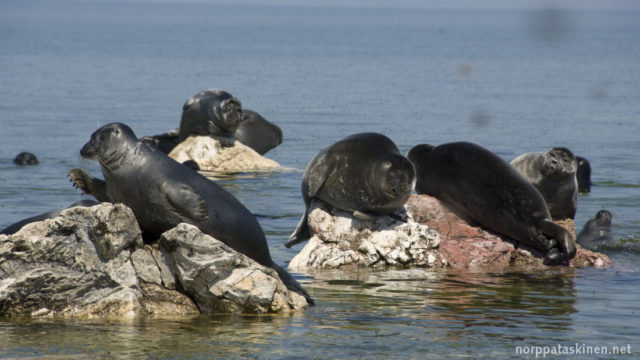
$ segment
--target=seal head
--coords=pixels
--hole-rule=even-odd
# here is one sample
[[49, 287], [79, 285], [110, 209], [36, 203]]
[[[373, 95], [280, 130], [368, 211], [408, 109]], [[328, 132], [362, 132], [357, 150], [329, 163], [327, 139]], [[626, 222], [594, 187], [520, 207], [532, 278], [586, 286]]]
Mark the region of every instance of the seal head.
[[601, 210], [596, 213], [594, 218], [587, 221], [583, 228], [577, 237], [577, 243], [586, 248], [592, 250], [597, 250], [604, 247], [617, 245], [617, 243], [611, 229], [612, 223], [612, 216], [610, 212], [606, 210]]
[[183, 141], [186, 138], [193, 135], [209, 135], [225, 137], [232, 137], [241, 122], [249, 118], [243, 114], [241, 102], [226, 91], [213, 89], [215, 90], [205, 90], [195, 95], [186, 101], [184, 105], [179, 130], [179, 141]]
[[534, 152], [522, 154], [511, 161], [511, 164], [543, 195], [553, 219], [559, 219], [574, 218], [577, 210], [578, 192], [578, 182], [576, 177], [577, 163], [575, 156], [571, 151], [563, 147], [554, 147], [543, 153]]

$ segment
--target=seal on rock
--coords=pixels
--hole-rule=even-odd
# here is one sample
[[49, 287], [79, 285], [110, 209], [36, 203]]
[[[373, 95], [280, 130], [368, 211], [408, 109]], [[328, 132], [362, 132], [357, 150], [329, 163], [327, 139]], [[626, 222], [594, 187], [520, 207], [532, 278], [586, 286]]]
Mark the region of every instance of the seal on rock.
[[201, 231], [221, 241], [235, 250], [246, 255], [261, 264], [273, 268], [288, 288], [303, 295], [311, 305], [313, 301], [303, 288], [282, 268], [272, 260], [264, 233], [256, 219], [236, 198], [212, 181], [201, 175], [196, 171], [171, 159], [165, 154], [137, 139], [134, 133], [127, 125], [120, 123], [112, 123], [102, 127], [91, 135], [91, 139], [80, 151], [82, 157], [99, 161], [104, 177], [104, 181], [92, 177], [82, 169], [73, 169], [70, 174], [72, 182], [85, 193], [93, 195], [101, 201], [119, 202], [131, 208], [147, 241], [156, 239], [164, 232], [183, 222], [197, 226]]
[[416, 169], [416, 192], [436, 197], [455, 210], [470, 218], [485, 228], [542, 251], [545, 255], [545, 263], [550, 264], [565, 263], [576, 255], [575, 241], [567, 230], [553, 222], [545, 201], [539, 191], [512, 166], [495, 154], [476, 144], [465, 142], [455, 142], [435, 146], [425, 144], [417, 145], [410, 150], [407, 156], [413, 163]]
[[35, 154], [28, 152], [20, 152], [13, 160], [13, 162], [18, 165], [36, 165], [39, 163], [37, 158]]
[[276, 125], [270, 122], [254, 111], [246, 109], [242, 111], [246, 120], [241, 122], [233, 135], [234, 138], [244, 144], [251, 148], [261, 155], [263, 155], [269, 151], [282, 143], [282, 130]]
[[380, 215], [390, 214], [404, 205], [412, 192], [415, 182], [415, 170], [410, 161], [402, 155], [392, 140], [382, 134], [374, 133], [361, 133], [346, 137], [318, 153], [305, 168], [301, 188], [303, 198], [305, 205], [305, 211], [296, 229], [285, 246], [290, 247], [311, 237], [308, 221], [308, 213], [311, 198], [317, 198], [336, 208], [353, 212], [356, 217], [363, 218], [368, 217], [367, 213]]
[[[28, 224], [35, 222], [40, 221], [47, 219], [51, 219], [56, 217], [60, 214], [62, 210], [54, 210], [22, 220], [11, 225], [6, 228], [0, 232], [0, 234], [7, 235], [11, 235], [19, 231], [23, 227]], [[99, 204], [98, 202], [93, 200], [82, 200], [72, 204], [68, 207], [64, 209], [66, 209], [79, 206], [84, 207], [88, 207]]]
[[233, 146], [233, 135], [242, 121], [246, 120], [240, 101], [226, 91], [213, 89], [214, 90], [204, 90], [188, 99], [183, 106], [183, 110], [178, 134], [180, 142], [192, 135], [208, 135], [213, 136], [220, 140], [223, 145], [228, 146]]
[[578, 235], [576, 242], [583, 247], [592, 250], [596, 250], [599, 248], [617, 244], [614, 236], [611, 230], [611, 223], [612, 216], [610, 212], [606, 210], [599, 210], [593, 219], [588, 220]]
[[591, 167], [589, 161], [585, 158], [576, 155], [577, 165], [577, 169], [576, 176], [578, 185], [578, 189], [579, 193], [589, 193], [591, 185], [592, 185], [591, 180]]
[[578, 185], [576, 177], [577, 163], [575, 156], [569, 149], [562, 147], [554, 147], [543, 153], [532, 152], [520, 155], [511, 161], [512, 165], [528, 180], [538, 189], [543, 196], [549, 208], [550, 213], [553, 219], [563, 219], [567, 218], [574, 219], [577, 208], [578, 194]]
[[174, 129], [165, 133], [157, 135], [149, 136], [144, 136], [140, 139], [149, 145], [161, 151], [166, 154], [168, 154], [180, 143], [179, 134], [179, 129]]

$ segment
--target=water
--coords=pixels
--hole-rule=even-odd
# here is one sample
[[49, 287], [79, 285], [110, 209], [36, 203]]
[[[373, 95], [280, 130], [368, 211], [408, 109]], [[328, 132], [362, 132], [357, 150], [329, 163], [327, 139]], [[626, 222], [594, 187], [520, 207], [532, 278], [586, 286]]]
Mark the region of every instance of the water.
[[[421, 269], [384, 271], [324, 272], [297, 276], [319, 305], [295, 316], [221, 316], [123, 321], [0, 321], [0, 358], [329, 358], [512, 358], [518, 346], [630, 346], [635, 355], [640, 351], [640, 259], [640, 168], [637, 157], [640, 152], [640, 11], [609, 4], [600, 4], [597, 10], [582, 9], [579, 5], [541, 9], [527, 3], [490, 2], [485, 10], [420, 4], [396, 8], [352, 6], [232, 5], [170, 3], [33, 2], [2, 1], [0, 11], [0, 228], [35, 214], [66, 206], [83, 197], [68, 183], [67, 170], [79, 166], [99, 175], [97, 164], [80, 158], [78, 151], [97, 127], [116, 120], [129, 124], [139, 136], [161, 133], [178, 126], [182, 105], [188, 97], [206, 88], [223, 88], [284, 130], [284, 143], [266, 155], [293, 170], [218, 181], [255, 213], [272, 215], [261, 219], [275, 261], [284, 265], [300, 250], [283, 248], [304, 209], [299, 190], [303, 167], [319, 150], [349, 134], [366, 131], [382, 132], [392, 138], [403, 152], [419, 142], [436, 144], [459, 140], [475, 141], [509, 160], [522, 153], [564, 145], [590, 160], [595, 184], [590, 194], [580, 196], [576, 224], [578, 229], [602, 207], [614, 213], [614, 233], [627, 247], [607, 252], [615, 264], [605, 269], [553, 269], [524, 272], [433, 272]], [[41, 163], [33, 167], [16, 167], [11, 160], [20, 151], [34, 151]]]

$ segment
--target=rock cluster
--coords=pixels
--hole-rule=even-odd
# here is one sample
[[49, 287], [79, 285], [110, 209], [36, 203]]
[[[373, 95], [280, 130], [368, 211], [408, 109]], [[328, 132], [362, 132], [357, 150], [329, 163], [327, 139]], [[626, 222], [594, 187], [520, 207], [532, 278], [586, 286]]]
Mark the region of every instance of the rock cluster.
[[205, 171], [226, 172], [239, 172], [272, 169], [281, 167], [277, 162], [266, 158], [259, 154], [251, 148], [236, 140], [233, 146], [229, 147], [225, 147], [217, 140], [213, 137], [209, 136], [192, 136], [187, 138], [176, 146], [168, 155], [180, 163], [190, 160], [195, 161], [201, 170]]
[[[313, 200], [310, 208], [309, 223], [313, 236], [301, 251], [292, 259], [289, 268], [293, 271], [310, 273], [317, 269], [330, 268], [344, 268], [354, 266], [378, 267], [385, 266], [415, 266], [463, 268], [522, 266], [543, 267], [543, 255], [536, 250], [525, 246], [517, 245], [509, 239], [487, 231], [455, 214], [435, 198], [427, 195], [412, 195], [404, 208], [390, 216], [381, 216], [372, 221], [363, 221], [353, 217], [350, 213], [334, 209], [319, 201]], [[579, 248], [577, 254], [569, 265], [573, 267], [600, 266], [610, 264], [610, 260], [606, 255]], [[572, 221], [565, 220], [559, 223], [575, 235]]]
[[164, 233], [157, 245], [145, 246], [142, 241], [139, 228], [131, 210], [122, 204], [103, 203], [92, 207], [76, 207], [65, 210], [57, 217], [29, 224], [12, 236], [0, 235], [0, 315], [28, 315], [36, 317], [130, 317], [142, 315], [177, 315], [219, 312], [286, 312], [306, 307], [306, 301], [302, 296], [288, 291], [275, 272], [236, 252], [217, 240], [202, 233], [194, 226], [182, 224]]

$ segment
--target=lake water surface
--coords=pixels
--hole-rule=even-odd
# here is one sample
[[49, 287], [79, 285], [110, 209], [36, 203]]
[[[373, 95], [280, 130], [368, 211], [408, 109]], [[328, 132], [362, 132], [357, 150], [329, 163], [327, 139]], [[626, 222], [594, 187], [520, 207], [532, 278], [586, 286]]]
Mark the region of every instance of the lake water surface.
[[[491, 6], [484, 10], [427, 6], [413, 8], [241, 5], [135, 2], [10, 1], [0, 1], [0, 229], [25, 217], [67, 206], [83, 197], [68, 181], [67, 170], [80, 166], [99, 176], [97, 163], [79, 158], [79, 150], [98, 126], [117, 121], [129, 124], [138, 136], [158, 134], [178, 126], [183, 101], [205, 88], [225, 89], [284, 130], [284, 143], [266, 155], [291, 170], [218, 181], [253, 212], [272, 216], [259, 219], [276, 262], [285, 265], [302, 247], [283, 247], [304, 209], [299, 187], [304, 166], [321, 149], [350, 134], [367, 131], [385, 133], [405, 152], [418, 142], [436, 144], [461, 140], [476, 142], [509, 160], [522, 153], [564, 145], [592, 162], [592, 193], [579, 196], [576, 230], [603, 208], [613, 212], [614, 234], [625, 246], [607, 251], [614, 264], [604, 269], [553, 268], [539, 271], [475, 272], [435, 272], [423, 269], [296, 274], [318, 305], [294, 316], [206, 316], [166, 319], [147, 318], [130, 321], [56, 321], [0, 320], [0, 358], [401, 358], [513, 358], [517, 347], [548, 346], [629, 346], [635, 359], [640, 352], [640, 104], [640, 10], [616, 7], [587, 10], [578, 7], [526, 8]], [[11, 161], [21, 151], [33, 151], [41, 164], [20, 168]]]

